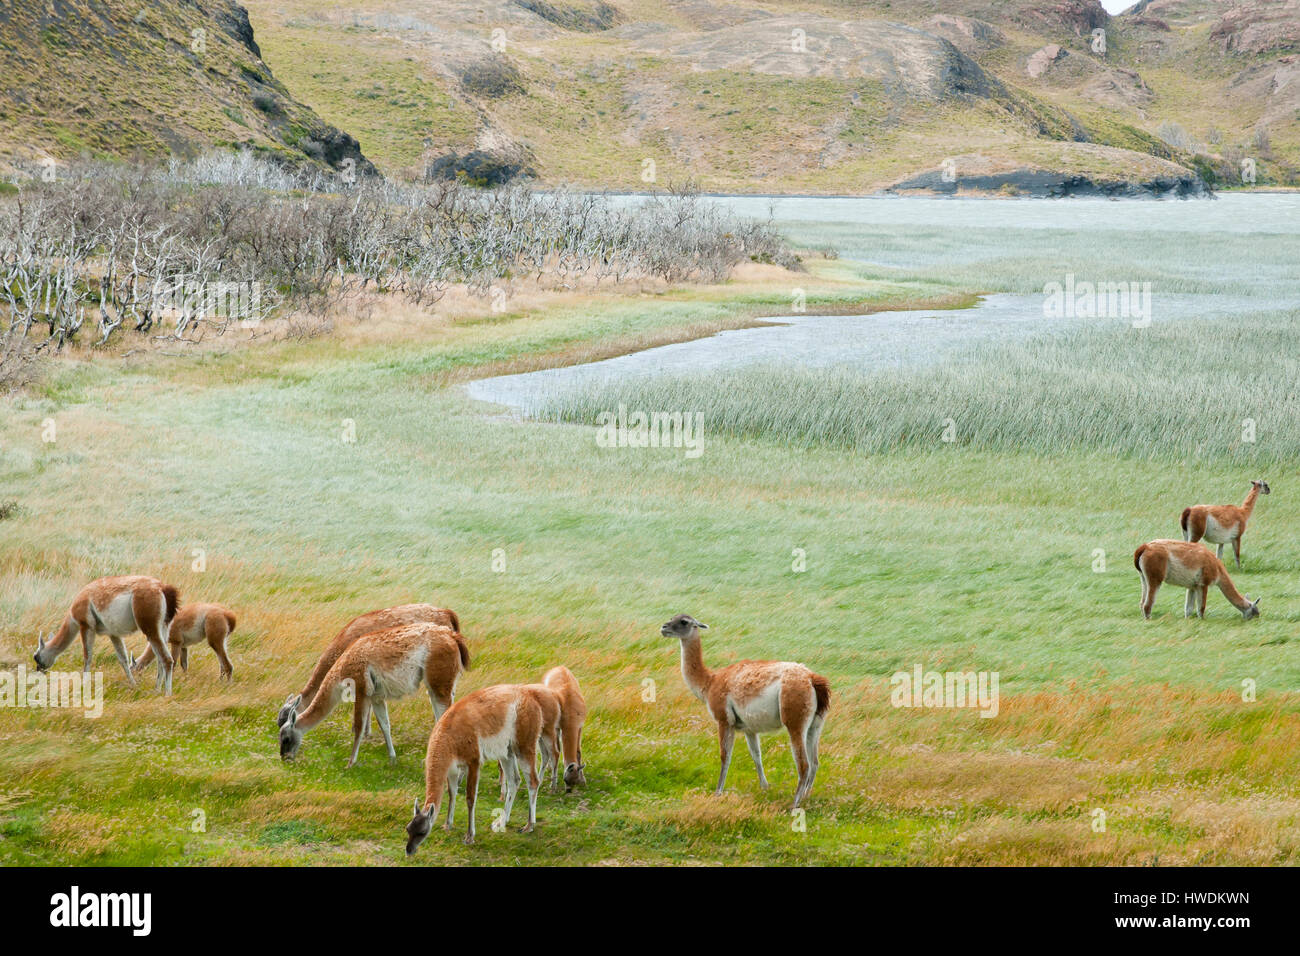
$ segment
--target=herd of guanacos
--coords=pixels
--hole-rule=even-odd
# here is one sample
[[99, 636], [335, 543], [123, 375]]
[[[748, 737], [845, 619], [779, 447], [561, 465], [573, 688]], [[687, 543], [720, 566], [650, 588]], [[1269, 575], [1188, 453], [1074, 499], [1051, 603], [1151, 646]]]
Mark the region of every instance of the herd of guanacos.
[[[354, 764], [373, 717], [381, 729], [390, 759], [396, 759], [387, 703], [426, 688], [435, 716], [426, 754], [424, 800], [416, 799], [407, 832], [406, 853], [411, 856], [431, 832], [444, 792], [448, 795], [445, 828], [451, 830], [457, 789], [464, 779], [468, 817], [466, 844], [475, 841], [475, 808], [479, 773], [483, 763], [498, 762], [501, 774], [502, 825], [507, 824], [524, 772], [527, 776], [528, 820], [522, 832], [535, 829], [537, 794], [549, 771], [555, 792], [563, 779], [566, 793], [586, 784], [581, 737], [588, 710], [576, 677], [564, 665], [551, 668], [538, 683], [493, 685], [454, 700], [456, 681], [470, 665], [470, 655], [456, 612], [429, 604], [408, 604], [365, 613], [349, 622], [324, 651], [302, 690], [289, 696], [277, 714], [281, 758], [291, 760], [299, 753], [304, 735], [344, 701], [353, 702], [353, 745], [348, 767]], [[785, 729], [799, 775], [792, 808], [808, 797], [817, 773], [820, 736], [830, 703], [830, 682], [797, 662], [743, 661], [713, 672], [703, 664], [700, 633], [708, 625], [681, 613], [659, 628], [662, 636], [679, 640], [683, 678], [717, 724], [721, 767], [715, 794], [725, 787], [736, 731], [744, 734], [762, 788], [767, 790], [758, 735]], [[42, 633], [34, 657], [38, 670], [46, 671], [79, 634], [88, 672], [96, 635], [108, 635], [130, 684], [153, 659], [158, 661], [157, 688], [170, 695], [175, 664], [187, 671], [189, 647], [206, 641], [217, 655], [222, 679], [234, 674], [226, 644], [237, 623], [234, 613], [219, 604], [199, 603], [179, 607], [178, 589], [153, 577], [142, 575], [100, 578], [79, 591], [60, 629], [47, 641]], [[1142, 581], [1142, 612], [1149, 619], [1157, 591], [1164, 582], [1188, 589], [1184, 614], [1204, 616], [1207, 590], [1214, 584], [1247, 619], [1259, 616], [1258, 605], [1236, 591], [1221, 559], [1224, 546], [1230, 543], [1239, 569], [1241, 538], [1260, 494], [1270, 494], [1268, 483], [1255, 479], [1242, 506], [1189, 506], [1180, 517], [1184, 540], [1158, 539], [1139, 546], [1133, 558]], [[149, 647], [134, 661], [122, 639], [138, 631], [145, 635]], [[1218, 544], [1218, 556], [1199, 543]]]
[[[435, 718], [425, 757], [425, 800], [416, 799], [405, 850], [410, 856], [430, 833], [444, 793], [448, 796], [445, 829], [451, 830], [458, 785], [464, 779], [468, 820], [465, 843], [474, 843], [478, 778], [483, 763], [498, 762], [501, 774], [502, 827], [508, 824], [523, 773], [527, 775], [528, 819], [521, 832], [535, 829], [537, 796], [549, 770], [556, 792], [562, 776], [566, 793], [586, 783], [581, 737], [588, 709], [575, 675], [563, 665], [550, 669], [539, 683], [493, 685], [454, 700], [456, 681], [470, 666], [470, 653], [456, 612], [429, 604], [408, 604], [365, 613], [349, 622], [326, 648], [301, 691], [291, 694], [277, 713], [281, 759], [293, 760], [306, 734], [343, 702], [353, 702], [353, 746], [347, 767], [355, 763], [372, 718], [380, 727], [390, 760], [396, 759], [387, 703], [426, 688]], [[237, 623], [232, 611], [214, 602], [180, 605], [177, 588], [149, 575], [98, 578], [78, 592], [59, 630], [47, 641], [42, 633], [34, 657], [38, 670], [46, 671], [79, 634], [88, 673], [97, 635], [108, 635], [130, 685], [152, 660], [158, 661], [157, 689], [170, 695], [175, 665], [187, 671], [189, 647], [206, 641], [218, 657], [223, 680], [234, 675], [226, 644]], [[762, 789], [767, 789], [758, 735], [786, 729], [799, 775], [793, 807], [808, 797], [817, 771], [820, 734], [829, 708], [830, 690], [827, 679], [794, 662], [743, 661], [713, 672], [704, 664], [699, 633], [708, 626], [682, 613], [661, 626], [660, 634], [679, 641], [683, 678], [717, 723], [721, 756], [718, 794], [724, 789], [736, 731], [745, 735]], [[123, 640], [137, 631], [144, 633], [149, 648], [134, 661]]]

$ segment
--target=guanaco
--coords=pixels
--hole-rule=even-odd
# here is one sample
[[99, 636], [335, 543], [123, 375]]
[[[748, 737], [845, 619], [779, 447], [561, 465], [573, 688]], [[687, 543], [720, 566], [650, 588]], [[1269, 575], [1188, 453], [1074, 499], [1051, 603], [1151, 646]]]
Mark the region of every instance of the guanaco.
[[[556, 666], [544, 674], [543, 683], [555, 693], [560, 703], [560, 726], [561, 742], [565, 764], [563, 778], [566, 793], [571, 792], [578, 785], [586, 786], [585, 763], [582, 752], [581, 739], [587, 713], [587, 707], [576, 678], [566, 666]], [[560, 782], [558, 772], [553, 779], [552, 792], [558, 791]]]
[[1270, 495], [1270, 489], [1266, 481], [1258, 479], [1251, 482], [1251, 488], [1241, 506], [1229, 505], [1212, 506], [1208, 505], [1196, 505], [1183, 510], [1180, 521], [1185, 541], [1196, 542], [1202, 539], [1218, 545], [1217, 556], [1222, 561], [1225, 544], [1231, 543], [1237, 569], [1241, 567], [1240, 552], [1241, 538], [1260, 494]]
[[1161, 538], [1142, 545], [1134, 552], [1134, 563], [1141, 576], [1142, 586], [1141, 606], [1144, 617], [1149, 619], [1156, 594], [1164, 582], [1188, 589], [1185, 604], [1185, 618], [1197, 613], [1204, 618], [1208, 587], [1216, 585], [1230, 603], [1240, 611], [1246, 620], [1259, 616], [1259, 598], [1252, 602], [1235, 588], [1222, 561], [1201, 544]]
[[817, 771], [819, 741], [830, 701], [830, 683], [798, 662], [744, 661], [711, 672], [703, 662], [700, 631], [708, 626], [683, 613], [661, 626], [661, 635], [679, 639], [681, 647], [681, 670], [687, 687], [702, 701], [717, 724], [722, 766], [715, 794], [723, 792], [732, 753], [735, 730], [744, 733], [762, 790], [769, 787], [763, 771], [759, 735], [786, 728], [799, 776], [792, 808], [797, 808], [811, 791]]
[[[460, 633], [460, 623], [454, 611], [424, 603], [416, 603], [376, 610], [355, 617], [339, 632], [320, 657], [303, 689], [296, 694], [290, 694], [277, 715], [277, 726], [284, 726], [292, 711], [302, 712], [311, 704], [324, 679], [343, 652], [364, 635], [407, 624], [424, 623], [438, 624]], [[366, 735], [370, 733], [368, 719]]]
[[[228, 655], [227, 640], [236, 628], [236, 616], [228, 609], [216, 603], [194, 603], [183, 606], [169, 626], [168, 643], [173, 660], [186, 673], [188, 669], [188, 648], [205, 640], [218, 657], [221, 679], [232, 680], [233, 668]], [[151, 644], [134, 663], [132, 669], [133, 673], [140, 674], [153, 660], [155, 656]]]
[[48, 670], [57, 658], [71, 643], [74, 636], [80, 634], [84, 656], [84, 671], [89, 673], [96, 634], [109, 635], [118, 660], [132, 687], [137, 685], [132, 670], [132, 658], [122, 639], [138, 631], [142, 632], [160, 663], [156, 688], [169, 696], [172, 691], [173, 659], [167, 647], [168, 626], [175, 617], [179, 603], [179, 594], [176, 588], [150, 576], [135, 575], [100, 578], [88, 584], [76, 595], [59, 631], [47, 642], [42, 634], [38, 639], [38, 648], [33, 655], [38, 671]]
[[[563, 779], [567, 795], [578, 785], [586, 786], [584, 761], [581, 748], [581, 736], [587, 713], [587, 708], [577, 680], [570, 670], [563, 666], [556, 666], [545, 674], [541, 685], [527, 685], [544, 687], [555, 693], [560, 703], [560, 721], [561, 747], [564, 759]], [[558, 792], [561, 778], [558, 766], [559, 755], [557, 751], [553, 760], [542, 764], [541, 779], [545, 784], [547, 770], [552, 772], [552, 792]], [[501, 767], [500, 798], [504, 801], [506, 794], [506, 768], [503, 763]]]
[[415, 798], [413, 819], [407, 825], [406, 855], [411, 856], [430, 833], [445, 790], [448, 800], [444, 830], [452, 830], [456, 791], [461, 777], [465, 778], [468, 822], [464, 843], [473, 844], [476, 835], [475, 810], [480, 769], [485, 762], [501, 761], [507, 786], [502, 825], [507, 825], [519, 786], [521, 768], [528, 770], [528, 821], [520, 832], [532, 832], [536, 825], [536, 802], [540, 782], [535, 757], [540, 742], [544, 762], [552, 762], [558, 749], [560, 701], [553, 691], [542, 685], [496, 685], [473, 692], [449, 708], [432, 730], [426, 754], [424, 803]]
[[355, 764], [369, 715], [373, 713], [382, 732], [390, 761], [396, 759], [386, 703], [414, 693], [422, 683], [426, 686], [436, 722], [454, 701], [454, 689], [459, 673], [469, 668], [469, 651], [462, 636], [456, 630], [430, 623], [419, 623], [389, 629], [362, 636], [338, 658], [325, 677], [311, 703], [302, 713], [293, 709], [279, 732], [281, 759], [294, 759], [301, 746], [304, 732], [315, 727], [350, 695], [354, 705], [353, 726], [354, 742], [347, 768]]

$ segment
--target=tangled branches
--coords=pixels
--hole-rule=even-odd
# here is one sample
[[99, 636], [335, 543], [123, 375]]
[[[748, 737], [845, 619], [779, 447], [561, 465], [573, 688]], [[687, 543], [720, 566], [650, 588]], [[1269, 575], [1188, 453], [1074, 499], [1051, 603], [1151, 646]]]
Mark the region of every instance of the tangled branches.
[[162, 169], [98, 165], [78, 167], [54, 183], [33, 183], [0, 201], [0, 307], [7, 310], [8, 334], [0, 334], [0, 361], [16, 362], [20, 354], [58, 349], [92, 329], [96, 345], [128, 331], [188, 341], [260, 323], [281, 307], [323, 314], [345, 296], [365, 291], [396, 294], [415, 304], [433, 303], [454, 283], [484, 296], [500, 283], [528, 277], [549, 288], [653, 277], [667, 282], [720, 281], [745, 259], [793, 263], [772, 225], [738, 220], [690, 190], [633, 199], [511, 186], [485, 192], [455, 181], [417, 186], [378, 182], [344, 185], [320, 177], [308, 180], [246, 155], [216, 155]]

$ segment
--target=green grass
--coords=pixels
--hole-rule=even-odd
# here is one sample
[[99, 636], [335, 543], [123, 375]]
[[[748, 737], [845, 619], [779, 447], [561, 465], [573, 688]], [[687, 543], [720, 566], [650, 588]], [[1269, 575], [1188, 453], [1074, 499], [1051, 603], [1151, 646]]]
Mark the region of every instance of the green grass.
[[[218, 682], [209, 652], [191, 654], [175, 695], [129, 690], [101, 640], [96, 663], [108, 692], [104, 716], [0, 707], [0, 862], [8, 864], [826, 864], [1294, 863], [1300, 860], [1300, 502], [1284, 344], [1298, 317], [1276, 315], [1250, 336], [1225, 328], [1210, 345], [1231, 344], [1247, 364], [1199, 377], [1210, 396], [1228, 387], [1218, 376], [1241, 372], [1236, 389], [1255, 403], [1271, 400], [1277, 441], [1253, 459], [1215, 446], [1188, 450], [1180, 437], [1136, 455], [1161, 370], [1202, 367], [1197, 337], [1166, 334], [1129, 353], [1103, 329], [1068, 340], [1077, 365], [1103, 368], [1090, 392], [1071, 377], [1060, 415], [1092, 415], [1094, 441], [1062, 441], [1064, 423], [1037, 433], [1027, 406], [1062, 345], [1026, 345], [996, 404], [972, 384], [1005, 354], [908, 385], [873, 380], [844, 395], [843, 421], [913, 415], [920, 422], [934, 411], [908, 389], [948, 396], [982, 424], [960, 443], [824, 441], [786, 412], [786, 429], [739, 427], [758, 380], [695, 392], [721, 410], [737, 409], [737, 427], [711, 432], [697, 460], [670, 450], [599, 449], [592, 426], [517, 421], [471, 403], [447, 382], [520, 364], [523, 368], [728, 322], [785, 299], [784, 281], [512, 312], [392, 338], [334, 336], [169, 364], [103, 358], [66, 365], [37, 392], [6, 399], [0, 416], [0, 496], [22, 510], [0, 523], [0, 669], [28, 661], [36, 633], [54, 626], [80, 584], [103, 573], [150, 572], [233, 608], [235, 682]], [[581, 679], [591, 711], [584, 737], [589, 788], [567, 797], [541, 796], [539, 832], [489, 831], [497, 775], [489, 769], [480, 790], [479, 844], [436, 831], [411, 863], [401, 856], [411, 799], [421, 793], [430, 712], [421, 698], [392, 707], [398, 760], [390, 766], [373, 740], [346, 772], [350, 719], [339, 711], [307, 737], [296, 763], [278, 761], [273, 714], [321, 648], [357, 612], [416, 599], [455, 608], [472, 647], [460, 693], [503, 681], [536, 680], [547, 666], [566, 663]], [[761, 794], [744, 753], [736, 755], [727, 794], [708, 795], [716, 776], [715, 735], [702, 706], [682, 687], [676, 648], [657, 627], [674, 612], [689, 611], [709, 623], [704, 654], [713, 666], [744, 658], [799, 659], [831, 680], [822, 769], [800, 831], [785, 810], [795, 782], [787, 748], [768, 738], [767, 770], [773, 789]], [[1250, 623], [1213, 593], [1205, 621], [1187, 621], [1167, 588], [1151, 622], [1138, 613], [1139, 583], [1130, 561], [1136, 543], [1176, 533], [1179, 510], [1194, 501], [1237, 501], [1267, 460], [1274, 493], [1259, 504], [1234, 579], [1264, 615]], [[913, 667], [1000, 672], [1001, 711], [993, 720], [970, 711], [894, 709], [889, 677]], [[902, 293], [933, 299], [955, 288], [842, 260], [802, 277], [816, 301], [872, 301]], [[1091, 829], [1094, 809], [1105, 809], [1107, 831]], [[207, 571], [192, 571], [193, 550], [206, 552]], [[57, 441], [44, 443], [43, 422], [57, 423]], [[1243, 700], [1242, 681], [1257, 685], [1257, 700]]]

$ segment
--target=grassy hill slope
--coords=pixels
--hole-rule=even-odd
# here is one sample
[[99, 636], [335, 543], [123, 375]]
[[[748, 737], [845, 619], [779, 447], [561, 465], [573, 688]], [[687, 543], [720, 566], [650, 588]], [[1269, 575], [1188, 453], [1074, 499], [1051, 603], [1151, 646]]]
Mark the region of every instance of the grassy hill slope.
[[188, 155], [216, 146], [242, 145], [297, 163], [311, 162], [339, 168], [349, 159], [362, 171], [372, 168], [353, 137], [326, 122], [292, 96], [263, 60], [245, 10], [229, 0], [138, 2], [68, 0], [55, 6], [36, 0], [13, 0], [0, 9], [0, 64], [6, 79], [4, 95], [0, 96], [0, 152], [21, 162], [53, 158]]
[[[450, 1], [436, 10], [412, 0], [360, 4], [344, 14], [321, 0], [250, 0], [248, 8], [268, 57], [289, 85], [328, 118], [354, 131], [385, 172], [419, 175], [430, 162], [477, 152], [533, 168], [545, 181], [643, 189], [649, 160], [659, 183], [692, 178], [711, 189], [856, 192], [879, 188], [957, 159], [979, 173], [1028, 167], [1092, 176], [1147, 180], [1193, 166], [1231, 184], [1241, 156], [1259, 153], [1260, 181], [1289, 179], [1300, 151], [1294, 111], [1270, 92], [1273, 75], [1290, 68], [1285, 38], [1265, 53], [1247, 53], [1210, 36], [1220, 18], [1190, 5], [1181, 21], [1144, 13], [1110, 18], [1094, 0], [1051, 2], [872, 2], [750, 3], [701, 0], [619, 0], [607, 3], [521, 0]], [[1034, 55], [1052, 44], [1061, 49], [1045, 71], [1030, 76]], [[1107, 53], [1093, 53], [1091, 29], [1107, 29]], [[1261, 127], [1271, 149], [1262, 152], [1254, 145]]]

